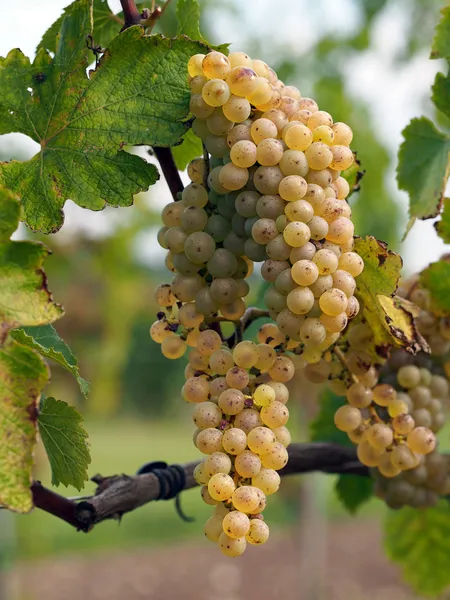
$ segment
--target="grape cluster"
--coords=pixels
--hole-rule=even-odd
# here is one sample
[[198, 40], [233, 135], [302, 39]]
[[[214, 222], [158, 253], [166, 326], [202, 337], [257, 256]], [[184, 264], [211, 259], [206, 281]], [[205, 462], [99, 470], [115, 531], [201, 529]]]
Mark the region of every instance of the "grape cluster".
[[231, 220], [231, 231], [223, 239], [224, 248], [262, 264], [261, 274], [271, 285], [265, 295], [265, 302], [273, 319], [285, 335], [302, 347], [305, 360], [309, 363], [320, 361], [323, 352], [335, 342], [349, 320], [358, 314], [359, 304], [354, 295], [355, 279], [365, 268], [361, 257], [352, 251], [354, 230], [350, 208], [345, 199], [349, 192], [349, 184], [339, 173], [353, 164], [353, 154], [349, 147], [353, 135], [346, 123], [334, 123], [330, 114], [320, 110], [316, 102], [309, 98], [302, 98], [298, 88], [284, 85], [267, 65], [242, 53], [231, 53], [228, 58], [219, 52], [194, 55], [188, 63], [191, 92], [191, 110], [194, 116], [193, 130], [203, 141], [212, 158], [207, 182], [211, 190], [210, 198], [218, 213]]
[[419, 314], [415, 320], [417, 327], [428, 343], [430, 347], [432, 355], [442, 357], [450, 352], [450, 315], [441, 316], [435, 313], [431, 308], [431, 296], [430, 291], [422, 286], [418, 275], [401, 282], [398, 291], [398, 295], [408, 299], [415, 304], [421, 309]]
[[[242, 555], [247, 544], [263, 544], [270, 534], [262, 514], [268, 496], [276, 492], [280, 484], [279, 470], [287, 464], [290, 435], [287, 429], [289, 392], [286, 384], [294, 375], [294, 365], [288, 353], [302, 354], [309, 373], [318, 379], [329, 366], [321, 355], [338, 339], [348, 320], [356, 316], [360, 308], [354, 294], [356, 277], [363, 271], [363, 260], [352, 250], [354, 229], [347, 200], [349, 185], [340, 173], [353, 163], [351, 128], [343, 123], [337, 123], [311, 99], [302, 97], [297, 88], [284, 85], [266, 64], [238, 51], [227, 56], [217, 51], [193, 56], [188, 63], [193, 133], [203, 140], [204, 157], [192, 160], [187, 169], [191, 182], [176, 201], [164, 207], [158, 241], [167, 250], [166, 267], [175, 274], [171, 284], [160, 284], [155, 297], [161, 310], [149, 333], [168, 359], [188, 356], [182, 397], [193, 406], [194, 444], [206, 456], [193, 473], [206, 503], [214, 506], [214, 513], [205, 526], [205, 534], [228, 556]], [[271, 284], [264, 297], [272, 321], [259, 328], [256, 342], [244, 340], [238, 335], [239, 321], [246, 311], [245, 298], [249, 292], [248, 278], [256, 261], [262, 263], [261, 275]], [[224, 340], [220, 323], [231, 320], [237, 325], [236, 334]]]

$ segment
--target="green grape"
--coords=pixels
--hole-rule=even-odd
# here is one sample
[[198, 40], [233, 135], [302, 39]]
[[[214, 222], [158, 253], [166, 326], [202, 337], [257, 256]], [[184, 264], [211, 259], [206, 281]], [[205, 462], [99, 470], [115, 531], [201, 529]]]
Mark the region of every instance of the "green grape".
[[255, 368], [261, 371], [267, 371], [273, 364], [276, 358], [276, 353], [274, 349], [268, 344], [262, 343], [263, 344], [258, 344], [257, 349], [259, 357], [257, 362]]
[[273, 138], [265, 138], [258, 143], [256, 151], [256, 159], [259, 164], [263, 166], [273, 166], [278, 165], [283, 156], [284, 152], [284, 147], [281, 141]]
[[[283, 131], [283, 140], [290, 150], [305, 151], [311, 146], [313, 139], [312, 132], [303, 123], [292, 121]], [[305, 158], [307, 158], [306, 152], [305, 153]]]
[[249, 369], [256, 365], [258, 361], [259, 357], [257, 347], [255, 343], [250, 341], [244, 341], [237, 344], [233, 350], [233, 358], [237, 366], [245, 369]]
[[329, 225], [328, 232], [326, 236], [327, 240], [340, 245], [346, 244], [353, 239], [354, 231], [354, 226], [352, 222], [348, 217], [341, 216], [332, 221]]
[[226, 77], [226, 81], [228, 84], [232, 94], [242, 97], [249, 96], [256, 88], [258, 84], [257, 79], [257, 74], [252, 69], [242, 66], [231, 68], [231, 70]]
[[435, 449], [436, 445], [436, 439], [432, 431], [425, 427], [417, 427], [408, 434], [407, 439], [407, 443], [412, 451], [418, 454], [427, 454], [431, 452]]
[[[256, 146], [252, 141], [243, 140], [235, 143], [231, 148], [230, 157], [232, 161], [237, 167], [246, 168], [250, 167], [256, 163], [257, 157], [257, 150]], [[229, 187], [226, 184], [225, 187]]]
[[256, 192], [250, 191], [246, 191], [238, 194], [235, 200], [235, 208], [238, 214], [248, 219], [257, 216], [257, 212], [256, 208], [260, 195]]
[[281, 481], [280, 477], [276, 470], [263, 467], [261, 467], [260, 471], [252, 479], [252, 486], [256, 487], [262, 490], [265, 495], [271, 495], [278, 491]]
[[308, 242], [311, 237], [311, 232], [309, 226], [302, 222], [298, 221], [294, 221], [289, 223], [286, 227], [283, 232], [283, 236], [287, 244], [295, 248], [300, 247], [304, 245]]
[[232, 511], [225, 515], [222, 525], [223, 530], [229, 537], [234, 539], [246, 536], [250, 529], [250, 520], [248, 516], [244, 513], [239, 511]]
[[327, 222], [321, 217], [317, 216], [313, 216], [309, 222], [308, 225], [310, 232], [311, 239], [316, 240], [321, 240], [327, 237], [329, 227]]
[[284, 200], [289, 201], [297, 201], [303, 198], [306, 193], [307, 189], [307, 184], [306, 180], [302, 177], [298, 175], [288, 175], [282, 179], [279, 185], [278, 193]]
[[384, 450], [393, 443], [393, 432], [391, 428], [387, 425], [382, 423], [376, 423], [368, 428], [365, 435], [365, 440], [369, 442], [375, 449]]
[[204, 231], [210, 235], [216, 243], [223, 242], [226, 237], [229, 233], [231, 229], [229, 221], [226, 218], [219, 214], [214, 214], [209, 217], [206, 225]]
[[219, 452], [214, 452], [208, 455], [204, 462], [204, 471], [207, 476], [211, 477], [218, 473], [229, 474], [232, 465], [231, 460], [227, 454], [223, 452], [217, 451]]
[[211, 295], [210, 289], [206, 286], [198, 291], [195, 297], [195, 307], [198, 312], [203, 315], [208, 316], [218, 312], [219, 308], [218, 303], [214, 301]]
[[347, 298], [343, 291], [336, 288], [332, 288], [327, 290], [320, 296], [319, 300], [319, 304], [321, 309], [325, 314], [333, 317], [337, 316], [346, 310], [348, 303]]
[[[247, 439], [246, 432], [237, 427], [233, 427], [224, 431], [222, 438], [222, 444], [223, 448], [228, 454], [237, 455], [241, 453], [246, 449], [247, 443]], [[241, 417], [244, 411], [240, 413]]]
[[358, 446], [357, 451], [357, 455], [360, 462], [365, 465], [369, 467], [376, 467], [379, 463], [384, 451], [379, 449], [374, 448], [370, 443], [364, 440]]
[[269, 468], [273, 469], [278, 470], [282, 469], [287, 464], [288, 460], [288, 454], [286, 449], [280, 442], [275, 442], [271, 447], [269, 451], [261, 455], [261, 460], [262, 464], [265, 468]]
[[[251, 110], [251, 105], [249, 101], [245, 98], [240, 97], [233, 95], [231, 95], [226, 103], [222, 107], [223, 112], [226, 118], [230, 121], [237, 123], [241, 123], [246, 120], [250, 116]], [[249, 134], [248, 139], [251, 139]]]
[[166, 321], [160, 320], [162, 321], [155, 321], [152, 325], [150, 329], [150, 335], [151, 339], [157, 343], [161, 344], [166, 337], [170, 336], [171, 332]]
[[207, 428], [199, 432], [195, 442], [198, 449], [203, 453], [208, 455], [214, 453], [218, 452], [222, 450], [222, 433], [218, 429], [212, 428]]
[[223, 532], [219, 538], [219, 547], [222, 553], [229, 557], [234, 557], [242, 555], [245, 551], [247, 542], [245, 537], [235, 539], [228, 536]]
[[353, 164], [354, 158], [353, 153], [348, 147], [341, 145], [334, 145], [330, 149], [332, 153], [332, 160], [329, 166], [333, 169], [338, 171], [347, 169]]
[[255, 171], [253, 179], [253, 183], [258, 192], [264, 195], [274, 195], [278, 194], [279, 185], [284, 176], [282, 172], [278, 166], [260, 166]]
[[300, 337], [302, 342], [308, 345], [314, 346], [318, 346], [325, 340], [327, 331], [323, 325], [318, 318], [314, 318], [308, 317], [303, 323], [300, 329]]
[[190, 112], [198, 119], [206, 119], [213, 114], [214, 108], [206, 103], [203, 98], [201, 94], [192, 94], [190, 98]]
[[254, 142], [257, 144], [261, 143], [265, 139], [269, 139], [277, 138], [278, 131], [275, 123], [269, 119], [265, 118], [259, 118], [254, 121], [251, 126], [251, 134]]
[[197, 403], [206, 401], [208, 398], [210, 390], [210, 386], [208, 382], [204, 379], [200, 377], [190, 377], [185, 383], [182, 390], [183, 398], [188, 402]]
[[218, 542], [221, 535], [223, 531], [222, 523], [223, 519], [215, 516], [211, 516], [206, 522], [204, 527], [204, 531], [205, 535], [210, 541], [214, 542]]
[[268, 405], [262, 407], [261, 412], [261, 418], [264, 424], [272, 429], [284, 426], [287, 422], [289, 418], [289, 412], [286, 406], [282, 403], [275, 400]]
[[295, 367], [292, 361], [286, 356], [277, 356], [276, 360], [268, 372], [269, 376], [275, 381], [285, 383], [291, 380], [295, 373]]
[[227, 76], [230, 71], [230, 63], [228, 58], [223, 54], [217, 51], [212, 51], [205, 55], [202, 62], [202, 69], [203, 73], [208, 79], [212, 79], [216, 78], [223, 79]]
[[286, 300], [287, 306], [291, 312], [297, 315], [301, 315], [305, 314], [309, 312], [313, 306], [314, 302], [314, 297], [313, 293], [309, 287], [303, 287], [299, 286], [290, 292], [287, 296]]
[[276, 313], [282, 312], [281, 311], [286, 308], [286, 296], [280, 293], [273, 287], [269, 287], [264, 295], [264, 303], [268, 309], [273, 311]]
[[417, 366], [413, 365], [407, 365], [400, 367], [397, 373], [397, 380], [400, 385], [404, 388], [409, 389], [414, 387], [420, 384], [421, 375], [420, 370]]
[[299, 221], [307, 223], [313, 218], [314, 214], [313, 208], [309, 202], [303, 199], [290, 202], [285, 206], [285, 213], [288, 218], [292, 221]]
[[227, 135], [227, 144], [230, 149], [236, 142], [242, 140], [246, 140], [253, 141], [250, 130], [250, 126], [246, 124], [238, 124], [233, 127]]
[[338, 408], [334, 416], [334, 422], [337, 428], [345, 432], [349, 432], [353, 431], [358, 428], [361, 424], [362, 420], [361, 412], [358, 408], [351, 406], [345, 405]]
[[[227, 139], [225, 135], [216, 135], [212, 134], [208, 129], [207, 134], [200, 136], [203, 140], [206, 148], [212, 158], [211, 161], [211, 166], [213, 170], [217, 166], [222, 167], [222, 160], [219, 165], [214, 166], [213, 158], [220, 159], [224, 159], [227, 155], [229, 151], [229, 148], [227, 143]], [[224, 193], [220, 185], [217, 180], [215, 183], [215, 188], [218, 188], [219, 193]]]
[[200, 485], [204, 485], [208, 484], [210, 478], [205, 474], [204, 469], [204, 465], [202, 461], [201, 463], [197, 464], [195, 468], [194, 467], [193, 476], [195, 481]]
[[209, 357], [215, 352], [219, 350], [221, 346], [222, 342], [220, 335], [214, 330], [209, 329], [201, 332], [198, 340], [197, 349], [200, 354]]
[[271, 241], [275, 239], [279, 234], [274, 220], [266, 218], [260, 218], [254, 223], [252, 227], [251, 234], [255, 242], [262, 245], [267, 245]]
[[349, 146], [351, 142], [353, 137], [353, 133], [350, 127], [344, 123], [338, 122], [331, 126], [334, 134], [334, 144], [340, 145]]
[[[275, 391], [269, 385], [263, 384], [255, 388], [253, 392], [253, 399], [254, 403], [258, 406], [264, 407], [275, 401], [276, 397]], [[272, 366], [275, 361], [272, 361]]]
[[231, 352], [227, 350], [221, 348], [212, 353], [209, 359], [209, 365], [213, 372], [222, 375], [226, 375], [227, 371], [234, 366], [234, 361]]
[[247, 514], [251, 513], [259, 507], [260, 501], [259, 490], [255, 487], [246, 485], [236, 488], [232, 495], [231, 500], [235, 509], [242, 512]]
[[238, 298], [232, 302], [225, 305], [218, 306], [223, 318], [234, 321], [240, 319], [244, 315], [246, 308], [245, 302], [240, 298]]
[[343, 270], [339, 269], [332, 274], [333, 282], [333, 287], [337, 288], [343, 291], [349, 299], [353, 295], [356, 288], [356, 283], [354, 278], [347, 272]]
[[249, 375], [246, 370], [241, 368], [234, 365], [234, 358], [233, 360], [233, 366], [230, 367], [226, 373], [225, 378], [227, 384], [230, 388], [234, 388], [238, 390], [242, 390], [247, 387], [248, 383], [250, 379]]
[[[194, 206], [202, 208], [207, 204], [208, 200], [208, 193], [205, 187], [198, 182], [193, 182], [185, 187], [182, 193], [182, 202], [186, 208], [186, 206]], [[201, 174], [201, 183], [203, 180], [203, 174]], [[193, 160], [190, 164], [194, 163]]]
[[275, 289], [279, 292], [284, 295], [288, 295], [292, 290], [296, 288], [298, 284], [294, 280], [292, 276], [291, 269], [288, 268], [280, 272], [277, 276], [274, 283]]
[[228, 501], [232, 496], [235, 490], [235, 484], [233, 480], [229, 475], [222, 473], [217, 473], [210, 478], [208, 482], [208, 491], [211, 497], [215, 500], [222, 502]]
[[226, 237], [223, 242], [223, 246], [231, 252], [237, 256], [241, 256], [245, 254], [245, 245], [246, 239], [243, 237], [236, 234], [235, 232], [231, 231]]
[[264, 544], [268, 540], [269, 536], [269, 527], [265, 522], [260, 519], [251, 519], [249, 531], [246, 536], [246, 540], [253, 545], [259, 545]]
[[235, 415], [239, 413], [243, 410], [245, 403], [245, 398], [242, 392], [238, 389], [231, 388], [224, 391], [219, 397], [218, 401], [218, 405], [226, 415]]
[[279, 261], [285, 261], [289, 259], [291, 251], [291, 247], [285, 242], [283, 235], [279, 234], [269, 242], [266, 247], [266, 253], [271, 259]]
[[245, 450], [236, 457], [234, 463], [234, 467], [236, 471], [241, 477], [246, 478], [251, 478], [259, 473], [261, 466], [261, 460], [259, 456], [253, 452], [249, 450]]
[[206, 118], [206, 123], [208, 128], [211, 133], [217, 136], [224, 136], [233, 128], [234, 124], [233, 122], [228, 120], [223, 113], [221, 108], [207, 107], [213, 110], [212, 111], [211, 114], [201, 118]]
[[202, 429], [213, 427], [217, 427], [220, 423], [222, 419], [222, 412], [218, 406], [212, 402], [209, 401], [197, 404], [196, 403], [193, 413], [193, 420], [196, 426]]
[[303, 286], [309, 286], [317, 280], [319, 274], [318, 269], [315, 263], [310, 260], [303, 259], [298, 261], [293, 264], [291, 270], [291, 274], [293, 279], [298, 285]]
[[279, 162], [279, 166], [281, 170], [285, 176], [295, 175], [305, 177], [309, 169], [307, 160], [305, 154], [301, 150], [289, 149], [284, 151], [282, 156]]
[[276, 125], [277, 129], [277, 135], [271, 137], [278, 137], [282, 132], [284, 128], [288, 122], [287, 116], [280, 110], [274, 108], [270, 109], [263, 113], [262, 118], [270, 120]]
[[361, 257], [357, 253], [353, 252], [345, 252], [340, 256], [339, 261], [339, 268], [350, 273], [354, 277], [360, 275], [364, 268], [364, 263]]
[[208, 234], [202, 231], [197, 231], [190, 234], [186, 239], [184, 249], [185, 254], [188, 259], [195, 264], [201, 264], [206, 262], [213, 256], [216, 246], [216, 245], [212, 237]]
[[177, 226], [168, 228], [165, 234], [165, 246], [169, 249], [175, 254], [183, 253], [186, 239], [188, 235], [185, 230]]
[[217, 248], [212, 256], [207, 263], [207, 269], [212, 276], [216, 278], [224, 278], [231, 277], [237, 269], [238, 263], [235, 255], [225, 248]]
[[237, 166], [232, 163], [228, 163], [221, 168], [219, 175], [219, 182], [225, 189], [233, 191], [234, 190], [239, 190], [247, 184], [249, 176], [248, 169]]
[[201, 208], [194, 206], [188, 206], [183, 212], [180, 217], [180, 224], [183, 229], [188, 233], [192, 233], [198, 231], [202, 231], [205, 227], [208, 220], [208, 216], [205, 210]]
[[155, 291], [155, 299], [158, 305], [162, 307], [167, 307], [176, 305], [177, 300], [172, 292], [171, 285], [169, 284], [160, 284]]
[[372, 390], [366, 387], [362, 383], [358, 382], [352, 384], [347, 390], [346, 395], [348, 403], [352, 406], [358, 408], [365, 408], [371, 405], [373, 397]]
[[402, 444], [394, 447], [391, 453], [391, 458], [392, 464], [402, 471], [408, 470], [413, 468], [417, 466], [418, 462], [417, 457], [412, 451], [406, 444]]
[[257, 427], [262, 426], [262, 422], [258, 411], [254, 409], [244, 409], [242, 412], [235, 416], [234, 422], [234, 426], [242, 430], [248, 435], [248, 433]]
[[186, 342], [177, 335], [173, 333], [163, 339], [161, 345], [161, 352], [166, 358], [174, 360], [182, 357], [185, 353], [187, 346]]
[[230, 96], [230, 90], [226, 82], [220, 79], [211, 79], [204, 84], [201, 91], [202, 97], [205, 102], [210, 106], [215, 107], [221, 107], [229, 100]]

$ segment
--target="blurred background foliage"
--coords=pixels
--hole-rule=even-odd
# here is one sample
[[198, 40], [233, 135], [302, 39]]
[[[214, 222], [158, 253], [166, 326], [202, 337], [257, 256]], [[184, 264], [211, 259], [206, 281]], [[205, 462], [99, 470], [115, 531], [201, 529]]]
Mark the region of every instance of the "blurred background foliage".
[[[82, 400], [74, 381], [52, 364], [53, 379], [48, 393], [79, 406], [86, 417], [92, 444], [92, 473], [132, 472], [149, 459], [183, 461], [198, 455], [191, 443], [191, 427], [188, 410], [180, 400], [179, 391], [183, 379], [184, 361], [168, 361], [161, 356], [159, 347], [149, 339], [148, 330], [158, 311], [152, 293], [156, 285], [169, 279], [161, 254], [156, 251], [155, 240], [161, 206], [170, 200], [167, 188], [159, 185], [136, 198], [136, 207], [127, 209], [107, 209], [101, 216], [112, 224], [100, 234], [83, 226], [92, 216], [85, 210], [79, 225], [70, 228], [70, 212], [61, 233], [44, 238], [21, 229], [21, 235], [44, 241], [55, 253], [47, 262], [46, 269], [54, 297], [65, 306], [66, 316], [55, 326], [79, 358], [82, 376], [91, 382], [91, 394], [87, 400]], [[314, 40], [305, 50], [285, 42], [282, 35], [261, 38], [250, 23], [245, 24], [246, 38], [238, 49], [266, 60], [286, 83], [297, 85], [305, 96], [313, 96], [336, 120], [348, 122], [355, 132], [354, 145], [365, 172], [360, 191], [351, 198], [357, 233], [374, 235], [396, 248], [405, 225], [405, 219], [394, 191], [395, 157], [380, 135], [367, 104], [350, 93], [351, 73], [346, 69], [350, 59], [371, 50], [374, 29], [381, 15], [399, 4], [404, 7], [407, 34], [395, 59], [400, 64], [410, 63], [431, 44], [432, 34], [442, 2], [438, 0], [355, 0], [359, 24], [354, 32], [341, 31], [330, 23], [316, 28]], [[68, 527], [41, 513], [16, 519], [16, 554], [27, 557], [57, 552], [81, 550], [137, 543], [156, 543], [163, 539], [198, 536], [198, 527], [208, 511], [200, 503], [197, 495], [186, 493], [186, 509], [200, 518], [195, 527], [180, 525], [168, 503], [144, 508], [128, 516], [120, 530], [115, 523], [104, 524], [88, 536], [75, 535]], [[214, 44], [228, 41], [218, 35], [221, 19], [242, 24], [245, 3], [231, 0], [203, 0], [203, 34]], [[294, 483], [288, 482], [278, 500], [270, 504], [278, 522], [286, 523], [297, 516], [298, 510], [292, 502]], [[165, 35], [175, 35], [175, 0], [166, 11], [158, 26]], [[305, 420], [313, 409], [304, 405], [292, 419], [299, 440], [306, 436]], [[292, 18], [301, 22], [302, 10], [320, 10], [324, 3], [292, 2]], [[20, 146], [2, 144], [0, 137], [0, 159], [22, 158]], [[43, 455], [39, 454], [37, 476], [48, 482], [48, 472]], [[255, 290], [260, 284], [258, 274], [253, 276]], [[327, 478], [326, 489], [331, 489], [331, 478]]]

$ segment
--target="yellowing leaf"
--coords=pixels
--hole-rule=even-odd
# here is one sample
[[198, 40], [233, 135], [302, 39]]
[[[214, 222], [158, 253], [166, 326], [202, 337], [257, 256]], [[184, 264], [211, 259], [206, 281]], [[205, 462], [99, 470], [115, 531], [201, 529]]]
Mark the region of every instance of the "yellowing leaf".
[[398, 296], [391, 297], [391, 296], [378, 295], [378, 300], [385, 314], [383, 325], [390, 334], [397, 341], [396, 345], [406, 348], [415, 354], [420, 351], [430, 352], [429, 346], [416, 327], [414, 319], [420, 311], [416, 305]]
[[396, 342], [397, 338], [393, 337], [386, 327], [386, 314], [378, 296], [391, 296], [395, 293], [402, 266], [402, 260], [399, 255], [389, 250], [386, 244], [371, 236], [364, 238], [357, 238], [355, 242], [354, 251], [358, 253], [364, 261], [364, 270], [357, 278], [357, 295], [363, 307], [363, 315], [373, 332], [375, 350], [381, 356], [385, 356], [389, 345]]
[[30, 489], [32, 478], [33, 452], [36, 441], [37, 408], [43, 387], [47, 384], [49, 377], [48, 369], [44, 361], [36, 352], [13, 341], [8, 341], [0, 350], [0, 504], [18, 512], [28, 512], [32, 507], [32, 495]]

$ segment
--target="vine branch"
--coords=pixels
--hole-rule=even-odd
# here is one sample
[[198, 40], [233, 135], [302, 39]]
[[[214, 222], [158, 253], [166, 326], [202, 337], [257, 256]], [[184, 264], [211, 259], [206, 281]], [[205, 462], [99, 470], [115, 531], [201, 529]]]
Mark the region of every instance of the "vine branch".
[[[36, 507], [55, 516], [81, 531], [88, 532], [97, 524], [108, 519], [120, 519], [123, 515], [159, 498], [161, 490], [158, 478], [152, 472], [140, 475], [117, 475], [109, 477], [96, 476], [92, 479], [98, 486], [95, 494], [79, 502], [64, 497], [46, 488], [39, 482], [34, 482], [32, 486], [33, 501]], [[289, 459], [288, 465], [279, 473], [283, 476], [318, 471], [333, 474], [351, 474], [368, 477], [370, 471], [358, 461], [355, 449], [331, 443], [294, 443], [288, 447]], [[194, 461], [183, 465], [185, 480], [184, 490], [198, 486], [193, 476], [194, 468], [200, 461]]]
[[179, 172], [175, 164], [171, 149], [166, 147], [153, 147], [153, 150], [159, 162], [162, 171], [168, 185], [174, 201], [178, 200], [178, 194], [182, 192], [184, 188]]
[[134, 25], [141, 25], [141, 15], [136, 5], [135, 0], [120, 0], [120, 1], [124, 15], [125, 22], [122, 28], [122, 31]]

